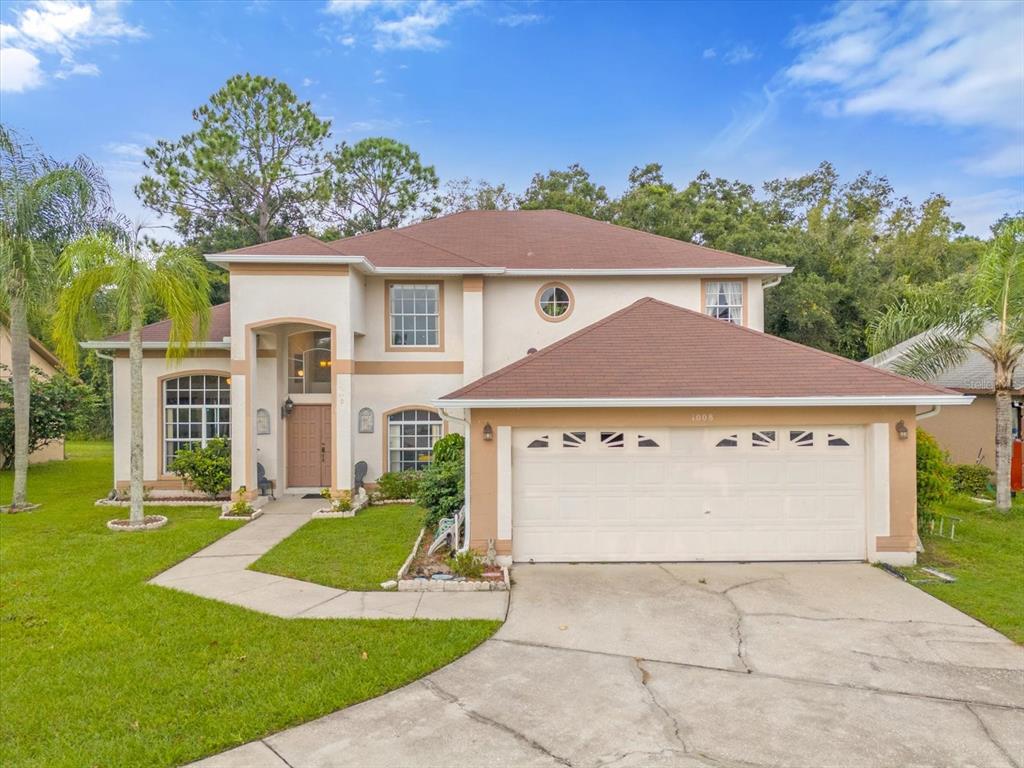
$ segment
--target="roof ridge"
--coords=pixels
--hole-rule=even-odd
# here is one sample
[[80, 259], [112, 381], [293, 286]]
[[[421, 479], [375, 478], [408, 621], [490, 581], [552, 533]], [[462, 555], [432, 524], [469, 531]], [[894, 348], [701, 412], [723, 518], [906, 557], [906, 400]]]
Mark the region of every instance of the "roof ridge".
[[652, 302], [664, 303], [650, 297], [644, 297], [623, 308], [580, 329], [567, 336], [552, 343], [531, 354], [529, 353], [523, 357], [459, 389], [457, 393], [468, 393], [496, 377], [510, 372], [530, 362], [550, 354], [571, 341], [580, 338], [622, 316], [641, 305]]
[[690, 241], [659, 234], [640, 229], [636, 229], [619, 224], [613, 221], [604, 221], [577, 214], [559, 209], [535, 209], [540, 211], [561, 213], [568, 216], [598, 223], [606, 223], [629, 232], [634, 232], [675, 243], [684, 243], [710, 252], [732, 256], [736, 256], [774, 266], [785, 266], [778, 263], [745, 255], [714, 248]]
[[[389, 231], [398, 236], [427, 246], [446, 253], [457, 258], [484, 268], [488, 267], [488, 265], [457, 253], [450, 250], [418, 238], [403, 233], [399, 231], [400, 227]], [[429, 221], [436, 221], [436, 219], [423, 221], [415, 223], [418, 224], [423, 224]]]

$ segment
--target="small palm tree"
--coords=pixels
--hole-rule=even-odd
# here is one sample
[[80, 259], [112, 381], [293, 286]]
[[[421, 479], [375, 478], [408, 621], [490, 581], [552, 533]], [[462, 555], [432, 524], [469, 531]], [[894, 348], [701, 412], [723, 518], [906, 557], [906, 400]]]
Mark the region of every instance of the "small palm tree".
[[55, 262], [62, 246], [87, 231], [106, 215], [107, 188], [99, 170], [87, 159], [81, 158], [69, 164], [53, 160], [0, 124], [0, 312], [9, 313], [12, 348], [12, 380], [14, 400], [14, 480], [10, 511], [30, 507], [27, 498], [30, 398], [30, 360], [29, 317], [47, 304], [54, 288]]
[[979, 353], [993, 365], [996, 406], [996, 441], [995, 445], [997, 508], [1003, 511], [1010, 509], [1010, 468], [1012, 448], [1011, 412], [1014, 373], [1024, 351], [1024, 218], [1019, 217], [1006, 223], [983, 255], [967, 291], [960, 297], [902, 302], [890, 308], [871, 326], [869, 344], [875, 353], [918, 334], [923, 334], [920, 340], [902, 355], [896, 366], [898, 372], [918, 378], [928, 378], [964, 361], [971, 351]]
[[143, 360], [142, 331], [147, 310], [155, 308], [171, 320], [167, 358], [184, 357], [192, 340], [205, 338], [209, 320], [209, 292], [207, 271], [201, 261], [185, 248], [157, 244], [141, 235], [141, 225], [129, 226], [122, 220], [105, 231], [82, 238], [68, 246], [61, 259], [61, 275], [67, 283], [60, 294], [53, 322], [53, 332], [57, 353], [74, 373], [77, 356], [77, 344], [82, 330], [97, 326], [102, 307], [112, 307], [118, 326], [129, 330], [130, 389], [130, 521], [137, 526], [143, 522]]

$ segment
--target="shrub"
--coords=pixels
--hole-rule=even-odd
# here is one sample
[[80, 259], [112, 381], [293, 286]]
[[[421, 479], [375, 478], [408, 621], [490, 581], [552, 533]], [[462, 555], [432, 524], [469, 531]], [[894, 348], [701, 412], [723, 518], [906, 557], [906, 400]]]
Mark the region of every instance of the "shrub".
[[419, 504], [427, 510], [426, 526], [434, 526], [444, 517], [454, 516], [465, 503], [464, 439], [460, 434], [450, 434], [435, 443], [432, 462], [421, 474], [419, 489], [416, 499]]
[[[79, 423], [90, 419], [99, 406], [99, 402], [86, 385], [63, 374], [47, 375], [40, 369], [32, 367], [30, 386], [31, 407], [29, 413], [29, 453], [69, 434]], [[8, 376], [9, 368], [0, 363], [0, 470], [13, 466], [14, 452], [13, 380]]]
[[246, 497], [247, 490], [245, 485], [238, 487], [237, 494], [238, 498], [229, 508], [228, 514], [232, 516], [247, 516], [253, 514], [253, 509]]
[[953, 494], [953, 467], [949, 462], [948, 455], [930, 434], [918, 428], [916, 450], [917, 482], [917, 502], [919, 512], [931, 513], [935, 505], [946, 502]]
[[438, 463], [443, 463], [455, 461], [464, 462], [465, 444], [464, 437], [460, 434], [456, 433], [452, 433], [439, 439], [434, 445], [432, 451], [432, 461]]
[[989, 468], [980, 464], [959, 464], [953, 466], [953, 484], [955, 492], [975, 497], [984, 495], [987, 491], [993, 474]]
[[382, 474], [378, 480], [376, 494], [380, 499], [412, 499], [416, 497], [420, 481], [421, 473], [414, 471], [405, 471], [403, 472], [389, 472]]
[[446, 463], [433, 463], [424, 471], [416, 500], [418, 504], [427, 510], [425, 523], [428, 527], [435, 526], [442, 518], [454, 516], [464, 504], [464, 467], [462, 463], [450, 462]]
[[480, 558], [472, 551], [468, 550], [454, 553], [448, 560], [449, 566], [453, 574], [470, 579], [480, 578], [483, 573], [483, 564]]
[[205, 448], [198, 446], [181, 449], [177, 452], [170, 465], [171, 472], [181, 477], [190, 488], [215, 496], [229, 489], [231, 478], [231, 451], [229, 441], [223, 438], [210, 439]]
[[341, 491], [337, 497], [332, 496], [330, 488], [323, 488], [320, 493], [321, 497], [329, 501], [332, 511], [336, 513], [350, 511], [352, 508], [352, 499], [350, 491]]

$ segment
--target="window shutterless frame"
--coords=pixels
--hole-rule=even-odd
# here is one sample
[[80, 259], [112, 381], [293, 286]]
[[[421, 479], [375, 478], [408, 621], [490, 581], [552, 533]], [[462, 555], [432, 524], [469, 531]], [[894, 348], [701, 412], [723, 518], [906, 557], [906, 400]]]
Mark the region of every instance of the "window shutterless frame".
[[[701, 279], [701, 311], [705, 314], [744, 326], [748, 326], [748, 292], [746, 279], [731, 280], [709, 279]], [[714, 303], [709, 301], [709, 290], [715, 290]], [[725, 301], [720, 301], [724, 295]], [[738, 297], [739, 304], [735, 303]], [[721, 313], [726, 312], [727, 316]]]
[[[387, 280], [384, 288], [385, 352], [444, 352], [444, 282], [435, 280]], [[419, 333], [424, 341], [435, 343], [417, 343]]]
[[392, 472], [423, 469], [430, 462], [434, 443], [447, 432], [440, 415], [435, 409], [424, 406], [409, 405], [390, 411], [384, 415], [384, 471]]
[[158, 473], [161, 479], [175, 477], [167, 468], [176, 452], [187, 445], [205, 446], [210, 439], [217, 437], [230, 438], [231, 416], [229, 373], [224, 371], [200, 370], [194, 371], [177, 372], [158, 378], [158, 387], [160, 410], [158, 418]]

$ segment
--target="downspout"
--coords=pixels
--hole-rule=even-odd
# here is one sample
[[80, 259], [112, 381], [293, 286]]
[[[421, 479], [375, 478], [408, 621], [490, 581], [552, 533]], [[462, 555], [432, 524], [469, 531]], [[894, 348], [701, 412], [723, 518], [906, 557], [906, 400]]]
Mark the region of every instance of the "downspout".
[[782, 280], [782, 276], [778, 276], [773, 279], [766, 282], [762, 282], [762, 290], [767, 290], [771, 288], [775, 287], [780, 284]]
[[471, 538], [471, 507], [470, 503], [471, 495], [471, 422], [467, 419], [455, 416], [449, 413], [443, 408], [438, 409], [444, 421], [452, 421], [464, 424], [466, 428], [465, 441], [465, 500], [464, 504], [465, 510], [465, 534], [464, 539], [460, 547], [460, 551], [468, 551]]
[[942, 406], [940, 405], [936, 405], [928, 410], [920, 414], [915, 414], [916, 418], [918, 422], [935, 416], [939, 414], [941, 410]]

